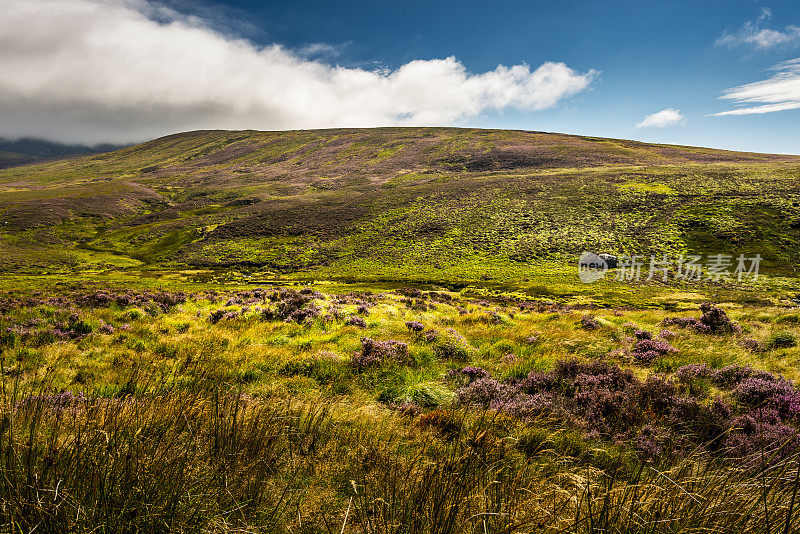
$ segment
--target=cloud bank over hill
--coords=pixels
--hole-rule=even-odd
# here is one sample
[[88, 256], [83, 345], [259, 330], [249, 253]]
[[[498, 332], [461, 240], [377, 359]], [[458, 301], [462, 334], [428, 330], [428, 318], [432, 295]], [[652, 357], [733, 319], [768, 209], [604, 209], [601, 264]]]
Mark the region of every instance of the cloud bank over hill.
[[526, 65], [500, 66], [483, 73], [471, 73], [455, 58], [410, 61], [396, 69], [370, 70], [337, 66], [312, 59], [276, 44], [260, 47], [247, 40], [225, 34], [202, 20], [145, 0], [0, 0], [0, 117], [0, 137], [34, 136], [62, 142], [129, 142], [155, 137], [169, 132], [209, 128], [236, 129], [284, 129], [356, 126], [454, 124], [485, 112], [507, 109], [540, 110], [587, 89], [598, 73], [591, 71], [580, 73], [562, 63], [546, 62], [535, 68]]

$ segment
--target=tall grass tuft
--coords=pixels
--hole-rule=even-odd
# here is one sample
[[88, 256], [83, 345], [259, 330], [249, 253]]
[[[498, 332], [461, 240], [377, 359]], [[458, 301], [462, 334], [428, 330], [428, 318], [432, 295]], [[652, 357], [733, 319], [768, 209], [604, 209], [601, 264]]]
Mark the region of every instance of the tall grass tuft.
[[799, 457], [760, 453], [732, 462], [718, 460], [699, 450], [669, 465], [642, 462], [545, 433], [538, 448], [524, 452], [516, 445], [530, 429], [492, 411], [442, 410], [437, 418], [449, 421], [447, 439], [434, 430], [407, 428], [411, 418], [339, 405], [300, 405], [277, 399], [256, 400], [207, 380], [176, 388], [156, 385], [134, 387], [135, 395], [100, 397], [43, 390], [23, 391], [13, 380], [4, 380], [2, 393], [0, 519], [3, 531], [76, 532], [242, 532], [466, 533], [497, 532], [652, 533], [663, 532], [795, 532], [800, 526], [797, 498]]

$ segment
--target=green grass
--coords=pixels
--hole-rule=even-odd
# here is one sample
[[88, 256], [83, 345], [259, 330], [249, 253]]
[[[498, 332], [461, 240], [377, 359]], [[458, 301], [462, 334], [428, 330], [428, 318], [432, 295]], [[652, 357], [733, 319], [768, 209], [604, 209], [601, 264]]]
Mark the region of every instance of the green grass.
[[435, 128], [382, 129], [281, 132], [195, 132], [171, 136], [114, 152], [0, 170], [0, 236], [14, 251], [0, 259], [5, 272], [82, 271], [86, 268], [85, 250], [126, 257], [156, 268], [235, 268], [273, 272], [274, 276], [422, 281], [422, 277], [472, 282], [484, 277], [531, 278], [542, 262], [570, 262], [584, 250], [638, 254], [665, 253], [762, 253], [766, 271], [793, 277], [800, 238], [800, 191], [796, 188], [800, 162], [797, 158], [529, 132]]
[[[196, 291], [186, 302], [165, 310], [149, 304], [92, 308], [31, 303], [10, 308], [0, 318], [0, 330], [29, 323], [40, 331], [76, 312], [93, 332], [82, 339], [59, 341], [16, 335], [3, 337], [3, 456], [0, 519], [9, 530], [84, 531], [237, 531], [244, 528], [268, 531], [405, 532], [543, 531], [552, 532], [669, 532], [702, 528], [711, 532], [765, 532], [767, 517], [773, 529], [795, 528], [800, 518], [791, 500], [798, 466], [793, 458], [773, 462], [766, 472], [697, 452], [665, 463], [642, 463], [628, 444], [595, 439], [543, 422], [526, 422], [501, 413], [466, 410], [453, 405], [453, 387], [444, 379], [449, 369], [469, 365], [483, 367], [499, 378], [524, 376], [532, 370], [549, 370], [560, 360], [607, 358], [644, 378], [653, 373], [672, 373], [682, 364], [705, 362], [716, 368], [738, 362], [798, 379], [800, 348], [782, 341], [800, 336], [800, 319], [788, 308], [732, 302], [722, 305], [743, 330], [741, 335], [710, 336], [683, 329], [672, 342], [679, 352], [648, 366], [634, 363], [626, 354], [628, 323], [657, 332], [664, 317], [696, 314], [696, 295], [672, 293], [679, 312], [646, 306], [592, 310], [601, 328], [589, 331], [580, 326], [585, 311], [566, 307], [519, 309], [525, 302], [475, 287], [412, 301], [392, 290], [355, 293], [371, 286], [319, 283], [311, 286], [322, 315], [303, 324], [263, 318], [253, 306], [270, 307], [269, 302], [225, 304], [235, 289], [160, 278], [161, 286]], [[412, 364], [385, 364], [358, 373], [349, 362], [362, 337], [407, 342]], [[41, 281], [26, 288], [22, 278], [6, 284], [15, 298], [78, 297], [102, 287], [77, 281], [47, 286], [47, 293], [34, 294]], [[443, 334], [450, 328], [463, 337], [463, 351], [446, 351], [405, 326], [412, 319]], [[321, 318], [331, 305], [341, 308], [343, 317], [357, 313], [360, 299], [370, 301], [364, 329]], [[54, 408], [47, 395], [66, 390], [84, 396], [64, 410]], [[242, 316], [210, 324], [211, 311], [249, 309]], [[739, 344], [744, 336], [762, 342], [765, 352], [752, 352]], [[414, 416], [391, 408], [407, 402], [420, 407], [423, 414]], [[103, 324], [114, 326], [115, 332], [102, 333]]]
[[[707, 408], [717, 401], [745, 410], [735, 392], [701, 378], [687, 386], [675, 374], [682, 365], [706, 364], [714, 370], [737, 364], [800, 381], [800, 320], [795, 259], [800, 251], [799, 158], [531, 132], [436, 128], [281, 132], [190, 132], [117, 151], [0, 170], [0, 526], [3, 532], [47, 532], [524, 533], [794, 532], [798, 529], [798, 453], [765, 450], [738, 459], [698, 442], [655, 457], [641, 455], [642, 421], [622, 434], [592, 433], [583, 419], [556, 413], [527, 418], [500, 406], [486, 410], [458, 403], [461, 389], [449, 371], [478, 366], [503, 384], [571, 362], [606, 361], [644, 381], [653, 376]], [[762, 254], [762, 277], [744, 282], [617, 282], [611, 274], [595, 284], [580, 283], [575, 263], [582, 250], [639, 254]], [[660, 333], [664, 319], [693, 316], [703, 301], [716, 302], [742, 330], [715, 336], [673, 326], [672, 351], [644, 364], [634, 357], [635, 330]], [[93, 306], [84, 297], [101, 298], [103, 292], [127, 293], [133, 300]], [[390, 343], [377, 364], [366, 356], [367, 339]], [[180, 291], [187, 294], [174, 305], [158, 305], [155, 299]], [[298, 309], [294, 292], [271, 295], [282, 287], [311, 297]], [[320, 310], [299, 322], [291, 312]]]

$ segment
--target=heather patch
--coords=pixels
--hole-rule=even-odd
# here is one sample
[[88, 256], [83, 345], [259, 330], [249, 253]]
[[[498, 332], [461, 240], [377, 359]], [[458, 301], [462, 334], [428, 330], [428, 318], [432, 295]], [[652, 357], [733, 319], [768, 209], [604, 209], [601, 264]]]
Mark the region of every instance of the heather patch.
[[489, 378], [490, 374], [487, 370], [480, 367], [470, 366], [460, 368], [450, 369], [446, 376], [447, 381], [454, 385], [461, 387], [470, 384], [479, 379]]
[[366, 328], [366, 321], [360, 316], [353, 315], [348, 317], [345, 321], [346, 325], [354, 326], [358, 328]]
[[402, 365], [409, 365], [413, 363], [408, 350], [408, 345], [402, 342], [392, 340], [380, 341], [369, 338], [361, 338], [361, 343], [362, 347], [361, 351], [353, 354], [351, 361], [352, 365], [360, 371], [373, 367], [377, 367], [389, 363], [396, 363]]
[[[655, 340], [650, 337], [637, 337], [638, 339], [631, 350], [632, 355], [636, 361], [646, 364], [650, 364], [658, 358], [665, 355], [678, 352], [676, 348], [672, 347], [668, 342], [661, 340]], [[648, 331], [646, 335], [651, 336]]]
[[736, 333], [741, 332], [741, 327], [737, 324], [729, 319], [724, 310], [708, 302], [704, 302], [699, 306], [702, 313], [701, 318], [685, 317], [673, 317], [665, 319], [662, 323], [663, 326], [673, 326], [693, 329], [699, 333], [708, 334], [717, 334]]
[[283, 289], [270, 295], [267, 299], [272, 303], [269, 307], [262, 311], [262, 315], [265, 320], [280, 320], [301, 323], [315, 319], [321, 314], [321, 310], [313, 301], [324, 298], [321, 294], [312, 290], [296, 291]]
[[231, 321], [241, 316], [241, 311], [233, 309], [220, 309], [212, 311], [209, 317], [210, 324], [216, 324], [222, 321]]
[[[469, 367], [449, 372], [447, 379], [458, 385], [455, 399], [458, 404], [498, 410], [537, 424], [562, 425], [582, 430], [586, 436], [630, 444], [646, 458], [698, 447], [726, 455], [744, 455], [760, 444], [770, 450], [781, 447], [786, 455], [796, 450], [800, 440], [795, 439], [800, 408], [800, 392], [788, 381], [776, 375], [739, 366], [715, 370], [702, 363], [681, 367], [672, 379], [653, 375], [642, 381], [630, 372], [602, 360], [586, 363], [575, 360], [560, 361], [552, 372], [532, 372], [522, 379], [496, 380], [483, 369]], [[720, 389], [723, 396], [704, 400], [693, 395], [690, 386], [700, 380], [708, 381]], [[760, 425], [766, 430], [756, 437], [753, 429]]]
[[62, 414], [66, 411], [76, 409], [88, 399], [81, 393], [76, 394], [69, 391], [61, 391], [61, 392], [50, 394], [44, 394], [26, 397], [15, 403], [15, 409], [19, 411], [45, 409], [51, 410], [58, 414]]
[[425, 330], [425, 328], [424, 324], [418, 321], [407, 321], [405, 324], [408, 329], [412, 332], [419, 333]]
[[594, 330], [599, 328], [600, 324], [596, 320], [594, 316], [590, 315], [585, 315], [581, 317], [581, 327], [587, 330]]

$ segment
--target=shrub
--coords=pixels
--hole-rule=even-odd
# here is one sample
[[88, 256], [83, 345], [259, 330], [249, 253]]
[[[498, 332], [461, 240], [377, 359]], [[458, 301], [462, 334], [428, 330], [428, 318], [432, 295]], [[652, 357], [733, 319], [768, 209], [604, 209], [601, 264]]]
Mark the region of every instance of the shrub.
[[797, 341], [796, 336], [791, 332], [785, 331], [775, 333], [770, 337], [769, 344], [770, 348], [791, 348], [797, 346]]
[[[698, 380], [707, 380], [720, 384], [736, 384], [732, 393], [738, 404], [731, 407], [719, 397], [710, 402], [702, 402], [676, 388], [675, 383], [654, 375], [641, 382], [630, 372], [601, 360], [582, 362], [578, 360], [563, 360], [549, 373], [533, 372], [521, 380], [515, 379], [500, 382], [482, 374], [456, 391], [456, 403], [494, 409], [525, 420], [543, 417], [552, 424], [583, 429], [587, 437], [604, 437], [617, 441], [627, 441], [645, 459], [700, 445], [711, 451], [743, 450], [750, 442], [746, 436], [728, 440], [727, 436], [741, 430], [731, 430], [735, 410], [741, 415], [760, 410], [771, 414], [773, 429], [780, 436], [786, 435], [789, 422], [800, 418], [800, 393], [787, 381], [778, 376], [746, 367], [732, 366], [716, 371], [704, 364], [693, 364], [679, 368], [675, 376], [681, 384]], [[792, 441], [788, 446], [800, 448], [800, 442]], [[647, 339], [639, 341], [657, 343]]]
[[262, 311], [262, 318], [266, 320], [281, 320], [289, 322], [296, 322], [301, 323], [318, 317], [321, 313], [320, 308], [313, 303], [314, 299], [322, 299], [325, 297], [318, 292], [311, 290], [305, 290], [297, 291], [289, 289], [282, 289], [269, 296], [269, 300], [276, 304], [273, 306]]
[[668, 318], [661, 322], [663, 326], [676, 326], [686, 328], [691, 328], [700, 333], [713, 334], [736, 333], [741, 332], [741, 327], [737, 324], [730, 320], [726, 313], [720, 308], [708, 302], [705, 302], [700, 305], [702, 315], [699, 319], [688, 317], [680, 317]]
[[45, 394], [34, 396], [26, 397], [16, 403], [16, 410], [35, 409], [42, 407], [46, 407], [59, 414], [69, 409], [74, 408], [87, 400], [82, 393], [75, 394], [69, 391], [63, 391], [53, 394]]
[[581, 387], [586, 388], [606, 387], [615, 390], [620, 390], [635, 382], [635, 377], [631, 371], [622, 369], [617, 365], [610, 365], [606, 360], [596, 360], [589, 362], [585, 362], [575, 359], [557, 361], [553, 374], [556, 385], [567, 393]]
[[532, 371], [524, 378], [516, 383], [517, 388], [522, 392], [531, 395], [537, 393], [537, 392], [548, 391], [554, 388], [556, 384], [555, 379], [555, 375], [552, 373], [543, 373], [536, 371]]
[[599, 323], [596, 321], [594, 316], [588, 314], [581, 317], [580, 323], [582, 328], [588, 330], [594, 330], [600, 327]]
[[362, 370], [371, 367], [375, 367], [391, 361], [402, 364], [408, 364], [412, 363], [408, 350], [408, 346], [404, 343], [392, 340], [382, 341], [377, 341], [370, 338], [361, 338], [362, 350], [354, 354], [351, 360], [352, 363], [357, 369]]
[[209, 321], [213, 324], [217, 324], [224, 316], [226, 314], [226, 310], [222, 309], [219, 309], [212, 312], [211, 313], [209, 317]]
[[758, 410], [758, 411], [740, 416], [733, 420], [732, 424], [736, 431], [730, 433], [725, 444], [728, 455], [736, 457], [746, 457], [755, 456], [749, 461], [757, 461], [765, 457], [771, 458], [784, 458], [794, 453], [800, 446], [800, 440], [797, 429], [783, 423], [774, 411], [766, 410]]
[[704, 302], [699, 306], [702, 313], [700, 321], [708, 327], [709, 331], [713, 334], [740, 332], [741, 330], [740, 326], [729, 319], [726, 313], [720, 308], [708, 302]]
[[414, 298], [418, 298], [423, 297], [422, 291], [416, 288], [400, 288], [396, 290], [396, 294], [397, 293], [404, 296]]
[[674, 435], [670, 431], [657, 427], [649, 425], [645, 425], [639, 431], [634, 439], [634, 448], [642, 460], [652, 460], [662, 456], [669, 450], [670, 450], [675, 439]]
[[354, 315], [348, 317], [345, 322], [346, 325], [354, 326], [360, 328], [366, 328], [366, 321], [361, 317]]
[[742, 366], [733, 364], [714, 371], [711, 377], [714, 383], [718, 386], [724, 388], [729, 388], [735, 386], [752, 375], [754, 370], [748, 366]]
[[649, 340], [653, 338], [652, 333], [648, 331], [638, 329], [633, 332], [634, 337], [639, 340]]
[[432, 343], [437, 339], [438, 335], [438, 331], [437, 331], [433, 329], [430, 329], [425, 331], [422, 335], [423, 339], [428, 343]]
[[338, 306], [334, 304], [328, 306], [327, 314], [330, 320], [340, 320], [344, 318], [344, 313], [342, 309]]
[[698, 379], [710, 379], [716, 372], [704, 363], [697, 363], [683, 366], [677, 369], [675, 376], [679, 382], [688, 383]]
[[502, 398], [503, 386], [496, 379], [488, 378], [480, 378], [463, 387], [458, 389], [455, 394], [456, 402], [463, 405], [476, 405], [488, 408], [491, 404], [500, 402]]
[[738, 401], [753, 406], [758, 406], [776, 401], [780, 397], [793, 394], [794, 390], [788, 382], [781, 380], [770, 380], [759, 377], [750, 377], [739, 383], [733, 391], [734, 398]]
[[115, 328], [111, 325], [104, 323], [102, 323], [98, 329], [98, 332], [104, 334], [112, 334], [115, 332]]
[[417, 321], [406, 321], [405, 326], [412, 332], [418, 333], [424, 331], [425, 327], [421, 322]]
[[677, 350], [668, 343], [664, 341], [654, 340], [648, 337], [639, 338], [632, 350], [632, 354], [637, 361], [644, 363], [650, 363], [659, 357], [666, 354], [677, 352]]

